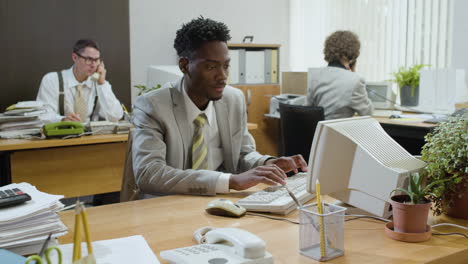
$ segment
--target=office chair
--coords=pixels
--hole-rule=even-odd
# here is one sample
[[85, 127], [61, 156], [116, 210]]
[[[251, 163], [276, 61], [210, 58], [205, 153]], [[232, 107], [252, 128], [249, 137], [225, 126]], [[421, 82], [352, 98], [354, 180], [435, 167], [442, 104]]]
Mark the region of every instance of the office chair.
[[324, 120], [324, 109], [321, 107], [294, 105], [280, 103], [279, 106], [283, 151], [283, 155], [288, 156], [299, 154], [303, 156], [305, 161], [308, 162], [310, 150], [316, 127], [318, 122]]
[[131, 130], [128, 135], [127, 149], [126, 153], [125, 164], [123, 173], [122, 184], [120, 195], [120, 202], [124, 202], [129, 201], [138, 200], [139, 198], [140, 191], [136, 183], [133, 171], [132, 152], [132, 146], [133, 136]]

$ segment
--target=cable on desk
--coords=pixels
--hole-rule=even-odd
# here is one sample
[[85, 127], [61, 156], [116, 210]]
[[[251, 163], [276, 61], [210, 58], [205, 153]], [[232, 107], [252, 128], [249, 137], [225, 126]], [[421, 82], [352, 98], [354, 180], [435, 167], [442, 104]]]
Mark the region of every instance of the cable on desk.
[[438, 233], [432, 232], [432, 235], [459, 235], [463, 236], [468, 239], [468, 236], [462, 233], [455, 232], [449, 233]]
[[[388, 219], [372, 216], [364, 215], [345, 215], [346, 217], [350, 216], [354, 216], [354, 218], [344, 220], [347, 221], [349, 221], [364, 218], [369, 218], [374, 219], [385, 222], [390, 222], [390, 220]], [[468, 230], [468, 228], [463, 226], [458, 225], [449, 223], [441, 223], [439, 224], [433, 225], [431, 226], [432, 228], [440, 226], [450, 226], [457, 227], [463, 229]], [[463, 236], [468, 239], [468, 236], [462, 233], [457, 232], [445, 233], [440, 233], [432, 232], [433, 235], [458, 235]]]
[[468, 230], [468, 228], [463, 226], [458, 225], [449, 223], [439, 223], [441, 224], [436, 224], [431, 226], [432, 228], [440, 226], [452, 226], [460, 228], [466, 230]]
[[269, 219], [274, 220], [286, 221], [294, 224], [299, 224], [299, 222], [294, 221], [284, 218], [273, 217], [265, 215], [260, 214], [246, 213], [246, 215], [248, 215], [262, 217]]
[[369, 218], [377, 220], [384, 222], [391, 222], [391, 220], [375, 216], [363, 215], [358, 215], [348, 214], [350, 215], [345, 215], [345, 217], [355, 216], [353, 217], [355, 218], [347, 219], [344, 221], [348, 221], [364, 218]]

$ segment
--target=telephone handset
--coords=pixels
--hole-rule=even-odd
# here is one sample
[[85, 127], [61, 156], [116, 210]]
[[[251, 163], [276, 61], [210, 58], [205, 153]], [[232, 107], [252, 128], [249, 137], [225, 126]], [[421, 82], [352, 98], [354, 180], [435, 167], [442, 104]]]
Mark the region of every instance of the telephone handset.
[[97, 82], [99, 80], [100, 76], [101, 75], [97, 72], [94, 72], [91, 76], [91, 80]]
[[227, 263], [250, 264], [273, 264], [273, 258], [271, 254], [265, 250], [266, 245], [264, 241], [250, 232], [236, 228], [215, 228], [205, 227], [198, 230], [194, 234], [200, 245], [164, 251], [160, 252], [161, 257], [175, 264], [204, 263]]
[[83, 124], [79, 122], [67, 121], [60, 121], [62, 122], [51, 123], [44, 125], [42, 129], [43, 134], [48, 138], [54, 138], [67, 136], [72, 135], [79, 135], [84, 133], [84, 126]]

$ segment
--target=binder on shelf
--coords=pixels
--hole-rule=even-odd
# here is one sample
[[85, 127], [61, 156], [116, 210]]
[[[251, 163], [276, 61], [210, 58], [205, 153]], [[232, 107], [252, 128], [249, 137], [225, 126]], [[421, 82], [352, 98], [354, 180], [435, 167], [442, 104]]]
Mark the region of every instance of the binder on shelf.
[[235, 84], [239, 83], [239, 76], [240, 72], [239, 63], [239, 50], [235, 49], [236, 50], [231, 49], [230, 51], [229, 49], [230, 63], [230, 68], [228, 80], [228, 84]]
[[278, 79], [279, 73], [278, 68], [279, 70], [279, 65], [278, 50], [276, 49], [273, 50], [271, 50], [271, 58], [272, 64], [271, 62], [272, 73], [271, 77], [272, 83], [278, 83], [279, 81], [279, 77]]
[[278, 63], [278, 51], [274, 49], [266, 49], [265, 52], [265, 74], [264, 72], [265, 79], [265, 83], [277, 83], [278, 81], [278, 73], [277, 69]]
[[246, 50], [244, 49], [239, 49], [239, 79], [238, 83], [246, 83]]
[[265, 83], [265, 51], [251, 51], [247, 50], [245, 53], [245, 68], [246, 76], [245, 83], [250, 84], [258, 84]]

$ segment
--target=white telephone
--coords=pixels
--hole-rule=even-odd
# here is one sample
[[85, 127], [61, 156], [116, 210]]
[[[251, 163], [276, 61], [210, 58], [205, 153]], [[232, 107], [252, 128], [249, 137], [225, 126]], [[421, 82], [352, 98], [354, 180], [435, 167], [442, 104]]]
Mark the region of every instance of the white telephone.
[[221, 228], [203, 227], [194, 232], [195, 239], [201, 244], [193, 246], [160, 252], [160, 256], [171, 263], [178, 264], [191, 264], [195, 263], [218, 264], [273, 264], [273, 258], [271, 254], [265, 250], [265, 243], [262, 239], [247, 231], [236, 228]]
[[100, 76], [101, 75], [97, 72], [94, 72], [91, 76], [91, 80], [97, 82], [99, 80]]

